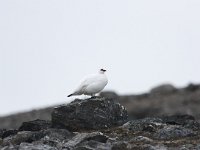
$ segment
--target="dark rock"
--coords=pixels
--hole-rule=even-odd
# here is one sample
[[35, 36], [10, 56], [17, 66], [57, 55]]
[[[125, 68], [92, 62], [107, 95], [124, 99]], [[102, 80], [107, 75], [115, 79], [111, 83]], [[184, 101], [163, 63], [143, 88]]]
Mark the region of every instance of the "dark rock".
[[[119, 96], [115, 99], [103, 98], [98, 97], [84, 100], [76, 100], [68, 105], [60, 106], [54, 109], [52, 116], [53, 125], [51, 127], [51, 122], [42, 120], [36, 120], [24, 123], [20, 126], [20, 131], [16, 130], [0, 130], [0, 149], [5, 150], [24, 150], [28, 149], [35, 150], [39, 149], [46, 150], [97, 150], [95, 149], [104, 150], [121, 150], [129, 150], [136, 149], [155, 150], [196, 149], [200, 149], [200, 124], [196, 118], [199, 119], [200, 89], [198, 86], [190, 85], [189, 88], [177, 89], [175, 91], [166, 90], [159, 92], [160, 90], [145, 94], [128, 96]], [[117, 98], [121, 104], [122, 102], [132, 114], [134, 118], [149, 116], [146, 118], [131, 120], [125, 123], [127, 117], [126, 110], [120, 105], [115, 102]], [[112, 93], [106, 95], [113, 98]], [[193, 116], [183, 114], [192, 114]], [[7, 123], [3, 123], [5, 127]], [[72, 131], [79, 131], [77, 132], [70, 132]]]
[[38, 119], [36, 120], [35, 120], [27, 122], [23, 122], [23, 124], [19, 127], [19, 131], [37, 131], [47, 129], [51, 127], [51, 123], [52, 122]]
[[147, 137], [143, 136], [137, 136], [133, 138], [128, 142], [133, 143], [141, 142], [140, 143], [142, 142], [143, 143], [149, 143], [153, 142], [153, 140]]
[[200, 123], [196, 121], [194, 117], [190, 115], [174, 115], [170, 116], [167, 116], [161, 117], [163, 121], [163, 123], [174, 125], [180, 125], [186, 128], [188, 128], [194, 130], [199, 130], [200, 128]]
[[[15, 135], [11, 137], [7, 138], [4, 139], [2, 145], [9, 145], [9, 143], [11, 143], [15, 145], [20, 145], [20, 143], [31, 143], [35, 142], [36, 145], [43, 145], [43, 144], [59, 148], [62, 147], [61, 143], [66, 140], [69, 139], [71, 139], [74, 135], [74, 134], [64, 129], [46, 129], [48, 130], [38, 131], [23, 131], [19, 132]], [[39, 141], [41, 142], [36, 142]]]
[[[133, 120], [128, 122], [121, 127], [130, 131], [134, 131], [134, 132], [138, 131], [142, 132], [140, 131], [146, 132], [153, 133], [153, 138], [160, 139], [174, 139], [183, 137], [196, 136], [197, 134], [196, 130], [199, 125], [199, 123], [192, 119], [195, 119], [191, 116], [185, 115], [180, 116], [176, 115], [178, 116], [173, 116], [157, 118], [146, 118], [137, 120]], [[177, 121], [176, 119], [177, 117]], [[188, 123], [187, 121], [188, 119]]]
[[[200, 122], [200, 115], [199, 111], [200, 105], [200, 84], [191, 84], [184, 88], [176, 88], [174, 89], [173, 85], [168, 85], [163, 91], [162, 87], [166, 87], [165, 83], [164, 85], [159, 86], [162, 88], [157, 87], [151, 90], [152, 92], [134, 95], [118, 95], [113, 92], [104, 92], [100, 95], [110, 98], [111, 96], [116, 102], [116, 100], [127, 109], [130, 120], [135, 119], [139, 119], [147, 117], [163, 116], [163, 115], [167, 116], [177, 114], [188, 114], [194, 116]], [[0, 128], [11, 129], [17, 129], [21, 126], [22, 122], [38, 119], [51, 120], [51, 112], [53, 111], [53, 107], [49, 107], [44, 109], [34, 110], [33, 111], [10, 115], [4, 117], [0, 117]]]
[[41, 132], [45, 135], [45, 136], [40, 139], [36, 141], [34, 141], [34, 144], [41, 145], [39, 144], [43, 144], [48, 145], [52, 147], [56, 147], [58, 149], [62, 149], [62, 143], [64, 143], [68, 141], [73, 137], [75, 136], [75, 134], [68, 131], [69, 130], [61, 129], [46, 129], [48, 130], [40, 131]]
[[192, 92], [197, 90], [200, 89], [200, 85], [196, 84], [194, 84], [190, 83], [185, 89], [185, 90], [190, 91]]
[[39, 131], [34, 132], [28, 131], [23, 131], [19, 132], [15, 135], [11, 137], [7, 138], [6, 137], [3, 141], [3, 145], [9, 145], [7, 144], [11, 143], [15, 145], [19, 145], [19, 144], [24, 142], [31, 143], [34, 141], [35, 141], [39, 140], [45, 136], [46, 135], [42, 132], [37, 132]]
[[175, 92], [177, 90], [173, 85], [169, 84], [164, 84], [159, 86], [158, 86], [154, 88], [152, 88], [150, 92], [154, 94], [167, 94]]
[[15, 144], [15, 146], [11, 144], [8, 146], [1, 147], [0, 146], [1, 150], [18, 150], [19, 148], [19, 146], [16, 146]]
[[7, 138], [5, 137], [11, 136], [17, 134], [18, 130], [7, 130], [3, 132], [2, 137], [3, 138]]
[[[92, 150], [92, 146], [91, 148], [88, 144], [91, 144], [91, 141], [95, 141], [95, 146], [97, 147], [95, 147], [96, 149], [99, 144], [96, 143], [101, 143], [102, 146], [102, 144], [105, 145], [102, 143], [106, 143], [106, 142], [108, 138], [107, 136], [103, 135], [103, 133], [99, 132], [93, 132], [91, 133], [79, 133], [70, 140], [68, 142], [64, 143], [62, 148], [76, 148], [74, 147], [78, 148], [79, 146], [83, 148], [83, 147], [87, 148], [85, 147], [90, 147]], [[93, 147], [94, 149], [94, 146]]]
[[189, 115], [174, 115], [170, 116], [165, 116], [162, 118], [163, 122], [168, 123], [166, 124], [179, 125], [184, 125], [185, 124], [190, 120], [194, 121], [195, 119], [193, 116]]
[[[120, 150], [145, 149], [149, 150], [172, 149], [199, 149], [200, 138], [200, 131], [195, 128], [195, 121], [193, 117], [184, 115], [186, 116], [176, 116], [149, 118], [151, 117], [137, 120], [133, 120], [126, 123], [123, 126], [113, 127], [105, 129], [97, 129], [94, 131], [71, 132], [65, 129], [51, 128], [41, 130], [37, 131], [18, 131], [18, 133], [14, 135], [10, 135], [2, 140], [0, 137], [0, 149], [24, 150], [28, 149], [33, 150], [61, 150], [97, 150], [95, 149], [104, 150]], [[186, 123], [187, 121], [191, 123]]]
[[160, 139], [164, 139], [166, 140], [169, 139], [167, 140], [172, 139], [170, 140], [175, 139], [184, 137], [188, 137], [197, 135], [197, 133], [192, 130], [184, 128], [185, 127], [178, 126], [168, 125], [170, 126], [166, 126], [163, 128], [158, 130], [154, 135], [155, 138]]
[[25, 112], [14, 114], [8, 116], [0, 117], [0, 128], [11, 129], [18, 129], [24, 121], [25, 122], [30, 121], [38, 119], [46, 120], [50, 120], [51, 118], [51, 113], [53, 110], [53, 106], [51, 107], [36, 110], [32, 110], [27, 112]]
[[112, 150], [128, 150], [128, 143], [126, 142], [119, 142], [115, 143], [112, 147]]
[[0, 129], [0, 137], [1, 139], [3, 135], [6, 130], [7, 129]]
[[60, 106], [54, 109], [53, 113], [52, 114], [52, 121], [53, 127], [61, 128], [65, 128], [69, 130], [75, 131], [84, 130], [97, 129], [108, 128], [121, 125], [126, 122], [128, 117], [126, 109], [118, 103], [114, 102], [112, 99], [100, 98], [92, 98], [84, 100], [77, 99], [69, 104], [67, 105]]
[[110, 91], [106, 91], [108, 92], [103, 92], [99, 94], [101, 95], [99, 96], [104, 97], [108, 99], [112, 99], [118, 101], [119, 96], [114, 92]]
[[121, 127], [124, 128], [125, 128], [131, 131], [141, 131], [150, 132], [154, 132], [158, 129], [162, 128], [164, 126], [163, 123], [162, 119], [160, 118], [145, 118], [143, 119], [133, 120], [126, 123]]
[[140, 145], [133, 145], [129, 146], [129, 150], [167, 150], [167, 147], [162, 144], [151, 144], [153, 145], [149, 144], [144, 144]]
[[97, 141], [91, 140], [90, 141], [86, 141], [78, 145], [75, 149], [78, 150], [86, 149], [89, 150], [98, 150], [96, 149], [101, 150], [110, 150], [111, 149], [111, 145], [107, 143], [102, 143]]
[[74, 135], [74, 133], [67, 131], [69, 130], [63, 129], [48, 129], [44, 131], [45, 135], [49, 137], [48, 138], [52, 140], [57, 140], [55, 141], [59, 140], [62, 141], [73, 137]]
[[19, 147], [19, 150], [58, 150], [58, 149], [45, 144], [41, 144], [29, 143], [21, 143]]

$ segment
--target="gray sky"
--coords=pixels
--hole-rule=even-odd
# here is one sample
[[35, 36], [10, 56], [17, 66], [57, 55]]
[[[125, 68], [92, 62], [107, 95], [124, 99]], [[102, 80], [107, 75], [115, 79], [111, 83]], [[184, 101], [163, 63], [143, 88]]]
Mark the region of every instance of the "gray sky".
[[190, 82], [200, 83], [200, 72], [199, 68], [200, 60], [200, 0], [170, 0], [166, 1], [156, 0], [142, 0], [138, 1], [134, 0], [119, 1], [115, 0], [81, 0], [77, 1], [73, 0], [61, 0], [57, 1], [47, 0], [2, 0], [0, 3], [0, 99], [1, 103], [0, 108], [0, 115], [66, 102], [70, 99], [65, 97], [75, 88], [81, 78], [88, 74], [97, 72], [98, 68], [105, 67], [108, 71], [109, 83], [105, 90], [113, 90], [121, 94], [133, 94], [148, 91], [151, 87], [162, 83], [169, 82], [179, 86], [184, 86]]

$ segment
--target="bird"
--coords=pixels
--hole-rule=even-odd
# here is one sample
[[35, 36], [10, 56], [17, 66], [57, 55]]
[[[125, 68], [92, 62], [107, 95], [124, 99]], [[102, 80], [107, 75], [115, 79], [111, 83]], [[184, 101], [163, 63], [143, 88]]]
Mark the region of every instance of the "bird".
[[81, 94], [88, 95], [94, 97], [96, 93], [98, 93], [102, 91], [106, 85], [107, 85], [108, 81], [106, 74], [105, 75], [106, 70], [104, 69], [100, 69], [98, 72], [98, 73], [86, 76], [82, 81], [80, 84], [73, 93], [68, 95], [68, 97], [74, 96], [77, 95], [83, 95]]

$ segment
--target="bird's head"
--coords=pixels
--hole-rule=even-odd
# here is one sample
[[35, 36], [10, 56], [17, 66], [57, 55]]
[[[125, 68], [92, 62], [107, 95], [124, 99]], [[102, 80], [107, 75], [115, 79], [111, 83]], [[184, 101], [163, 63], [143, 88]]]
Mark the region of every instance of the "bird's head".
[[100, 68], [99, 73], [103, 74], [103, 73], [107, 71], [105, 69], [101, 69]]

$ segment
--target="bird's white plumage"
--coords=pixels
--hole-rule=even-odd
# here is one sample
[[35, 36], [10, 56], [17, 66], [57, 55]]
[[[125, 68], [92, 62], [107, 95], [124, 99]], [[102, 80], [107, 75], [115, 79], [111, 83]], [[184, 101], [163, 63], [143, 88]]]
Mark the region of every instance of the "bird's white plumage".
[[99, 73], [91, 75], [86, 76], [81, 82], [80, 84], [74, 92], [70, 95], [68, 96], [75, 95], [83, 95], [81, 94], [89, 95], [93, 95], [100, 92], [101, 91], [102, 91], [107, 84], [108, 82], [108, 80], [105, 74], [104, 75], [105, 70], [101, 69], [99, 72]]

